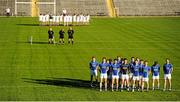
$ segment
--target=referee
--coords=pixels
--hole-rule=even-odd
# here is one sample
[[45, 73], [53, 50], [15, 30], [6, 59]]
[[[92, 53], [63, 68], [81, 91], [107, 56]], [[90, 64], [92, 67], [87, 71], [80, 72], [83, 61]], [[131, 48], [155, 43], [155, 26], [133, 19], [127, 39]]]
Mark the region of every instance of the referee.
[[65, 32], [64, 29], [61, 29], [59, 32], [59, 42], [60, 44], [64, 44], [64, 36]]
[[72, 27], [70, 27], [67, 33], [68, 33], [68, 44], [72, 43], [73, 45], [74, 41], [73, 37], [74, 33], [74, 29], [73, 31]]
[[52, 29], [53, 28], [49, 28], [48, 33], [49, 40], [49, 44], [53, 44], [54, 42], [54, 33]]

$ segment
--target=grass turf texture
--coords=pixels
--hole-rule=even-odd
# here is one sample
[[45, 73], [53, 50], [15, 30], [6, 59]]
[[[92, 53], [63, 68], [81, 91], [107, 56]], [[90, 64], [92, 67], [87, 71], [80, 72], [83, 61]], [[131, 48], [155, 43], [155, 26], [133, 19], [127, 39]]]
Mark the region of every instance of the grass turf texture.
[[[66, 45], [51, 45], [47, 44], [47, 33], [48, 27], [44, 27], [38, 26], [37, 18], [0, 18], [0, 54], [1, 52], [0, 61], [0, 100], [95, 100], [167, 100], [180, 100], [180, 80], [178, 75], [180, 74], [180, 47], [180, 18], [169, 17], [136, 18], [120, 18], [116, 19], [104, 18], [93, 18], [90, 26], [80, 26], [74, 27], [75, 31], [75, 43], [73, 46], [67, 44], [67, 32], [66, 34]], [[170, 58], [174, 66], [172, 85], [173, 91], [171, 92], [162, 92], [161, 90], [145, 92], [109, 92], [99, 92], [99, 89], [90, 88], [88, 82], [90, 78], [89, 73], [89, 62], [92, 56], [96, 56], [99, 62], [103, 56], [110, 58], [114, 58], [118, 55], [129, 58], [132, 56], [137, 56], [144, 59], [147, 59], [152, 66], [153, 61], [158, 60], [161, 65], [162, 66], [166, 57]], [[59, 28], [63, 28], [67, 31], [67, 27], [52, 27], [55, 33], [56, 41], [58, 41], [58, 32]], [[33, 44], [26, 43], [29, 36], [33, 36]], [[161, 69], [161, 88], [163, 88], [163, 74]]]

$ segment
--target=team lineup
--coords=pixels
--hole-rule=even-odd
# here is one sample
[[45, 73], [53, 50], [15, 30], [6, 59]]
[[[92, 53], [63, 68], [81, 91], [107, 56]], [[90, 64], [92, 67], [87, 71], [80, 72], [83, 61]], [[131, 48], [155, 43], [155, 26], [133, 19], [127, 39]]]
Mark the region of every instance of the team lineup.
[[51, 25], [57, 26], [62, 25], [66, 26], [73, 25], [88, 25], [90, 21], [90, 15], [86, 14], [88, 15], [79, 14], [75, 15], [77, 14], [71, 15], [63, 14], [58, 16], [54, 16], [53, 14], [53, 16], [48, 14], [44, 15], [40, 14], [39, 17], [39, 19], [40, 25], [44, 26], [48, 25], [53, 26]]
[[[145, 83], [146, 85], [146, 91], [150, 90], [149, 89], [149, 78], [150, 72], [152, 75], [152, 90], [155, 90], [155, 83], [157, 83], [157, 89], [160, 89], [160, 81], [159, 83], [160, 77], [160, 66], [156, 60], [153, 65], [151, 67], [148, 65], [148, 61], [141, 60], [138, 58], [134, 59], [136, 58], [132, 57], [130, 62], [128, 64], [128, 59], [126, 58], [122, 58], [118, 56], [117, 58], [113, 60], [111, 59], [107, 59], [104, 57], [102, 58], [102, 62], [100, 63], [97, 62], [95, 57], [93, 55], [92, 60], [89, 64], [90, 68], [91, 82], [91, 87], [93, 87], [97, 85], [98, 81], [98, 70], [100, 73], [100, 82], [99, 87], [100, 85], [100, 91], [102, 91], [103, 83], [104, 83], [105, 90], [106, 92], [108, 88], [111, 88], [111, 91], [114, 91], [114, 88], [117, 92], [119, 89], [119, 82], [120, 84], [120, 91], [121, 91], [125, 90], [134, 92], [136, 88], [139, 91], [143, 92], [145, 88]], [[165, 64], [163, 65], [164, 79], [164, 86], [163, 91], [167, 90], [171, 91], [171, 76], [173, 69], [173, 65], [171, 64], [169, 59], [168, 58], [165, 60]], [[96, 82], [97, 83], [93, 83], [93, 77], [95, 78]], [[167, 86], [168, 83], [168, 88]]]

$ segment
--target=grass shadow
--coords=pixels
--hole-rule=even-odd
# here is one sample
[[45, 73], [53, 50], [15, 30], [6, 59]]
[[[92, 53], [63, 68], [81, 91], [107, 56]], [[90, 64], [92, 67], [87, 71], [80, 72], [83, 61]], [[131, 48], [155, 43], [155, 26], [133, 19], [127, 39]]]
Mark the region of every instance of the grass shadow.
[[25, 78], [21, 78], [25, 81], [24, 82], [30, 83], [41, 84], [48, 85], [59, 86], [66, 87], [79, 88], [83, 88], [87, 89], [90, 88], [88, 89], [92, 88], [90, 86], [90, 81], [78, 79], [64, 78], [55, 78], [41, 79], [37, 79]]
[[39, 24], [17, 24], [15, 25], [22, 26], [39, 26]]
[[[47, 42], [32, 42], [32, 44], [50, 44]], [[21, 44], [21, 43], [25, 43], [29, 44], [27, 43], [31, 44], [31, 43], [27, 41], [28, 42], [15, 42]]]

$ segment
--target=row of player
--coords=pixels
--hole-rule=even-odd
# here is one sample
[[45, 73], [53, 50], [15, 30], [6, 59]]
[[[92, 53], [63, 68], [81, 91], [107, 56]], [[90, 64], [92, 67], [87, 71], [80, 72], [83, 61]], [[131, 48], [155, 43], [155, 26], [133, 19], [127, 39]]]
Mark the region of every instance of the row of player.
[[56, 26], [61, 25], [67, 26], [72, 25], [88, 25], [90, 21], [90, 15], [82, 15], [84, 14], [76, 15], [77, 14], [71, 15], [64, 15], [56, 16], [52, 16], [48, 14], [44, 15], [39, 15], [39, 19], [40, 25], [58, 25]]
[[[73, 31], [72, 27], [70, 27], [67, 32], [68, 36], [68, 44], [72, 43], [73, 45], [74, 42], [74, 38], [73, 40], [74, 36], [74, 29]], [[52, 28], [49, 28], [48, 32], [49, 44], [53, 44], [57, 42], [55, 42], [54, 30], [53, 32]], [[64, 40], [64, 36], [65, 32], [64, 29], [60, 29], [59, 34], [59, 44], [64, 44], [65, 43]]]
[[[116, 82], [116, 91], [118, 91], [119, 85], [119, 81], [121, 82], [120, 87], [122, 92], [125, 87], [129, 92], [130, 89], [130, 87], [133, 93], [136, 87], [137, 88], [139, 92], [140, 90], [143, 91], [144, 89], [144, 85], [146, 82], [147, 89], [146, 89], [148, 92], [149, 88], [149, 74], [152, 73], [152, 90], [156, 89], [155, 88], [155, 80], [157, 83], [157, 87], [159, 90], [160, 86], [159, 78], [160, 74], [160, 66], [156, 60], [153, 65], [151, 67], [148, 65], [148, 61], [144, 61], [137, 58], [132, 57], [130, 62], [128, 64], [128, 60], [126, 58], [122, 58], [118, 56], [116, 60], [115, 58], [113, 62], [111, 59], [107, 59], [104, 57], [102, 58], [102, 62], [100, 63], [97, 62], [95, 57], [92, 57], [92, 61], [89, 63], [90, 67], [91, 83], [91, 87], [94, 87], [93, 80], [93, 76], [94, 76], [96, 80], [96, 85], [98, 81], [98, 69], [100, 73], [100, 91], [102, 91], [102, 87], [104, 82], [105, 90], [106, 91], [107, 91], [107, 87], [110, 86], [113, 92], [114, 90], [114, 85]], [[171, 74], [173, 70], [173, 67], [168, 58], [167, 57], [165, 64], [163, 65], [164, 77], [164, 87], [163, 91], [165, 91], [167, 82], [168, 80], [169, 86], [168, 90], [171, 91]]]

